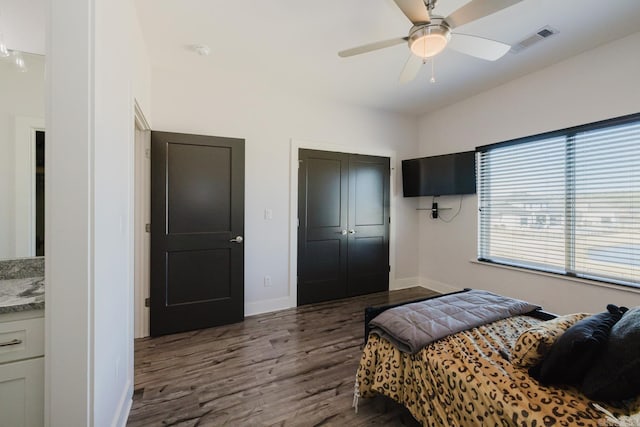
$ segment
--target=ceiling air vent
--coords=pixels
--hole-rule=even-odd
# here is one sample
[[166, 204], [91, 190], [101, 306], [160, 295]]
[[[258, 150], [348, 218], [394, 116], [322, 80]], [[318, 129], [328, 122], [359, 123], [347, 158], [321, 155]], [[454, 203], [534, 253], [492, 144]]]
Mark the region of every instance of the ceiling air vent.
[[533, 34], [514, 44], [511, 48], [510, 52], [514, 53], [518, 53], [543, 40], [558, 33], [559, 31], [549, 26], [545, 26]]

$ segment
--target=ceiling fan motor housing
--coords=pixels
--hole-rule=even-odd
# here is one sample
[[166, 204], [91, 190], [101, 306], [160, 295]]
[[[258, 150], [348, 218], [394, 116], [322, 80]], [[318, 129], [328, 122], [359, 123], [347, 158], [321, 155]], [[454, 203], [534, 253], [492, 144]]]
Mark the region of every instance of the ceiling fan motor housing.
[[433, 19], [431, 23], [423, 25], [414, 26], [410, 31], [408, 39], [408, 43], [411, 51], [415, 55], [422, 58], [427, 58], [435, 56], [445, 48], [450, 38], [451, 30], [442, 19]]

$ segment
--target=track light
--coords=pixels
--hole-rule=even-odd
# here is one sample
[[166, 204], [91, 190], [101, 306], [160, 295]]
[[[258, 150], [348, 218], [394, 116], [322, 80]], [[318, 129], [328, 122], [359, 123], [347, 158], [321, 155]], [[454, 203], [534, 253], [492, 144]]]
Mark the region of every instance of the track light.
[[26, 64], [21, 52], [13, 50], [12, 53], [13, 57], [13, 61], [19, 72], [24, 72], [28, 71]]
[[4, 40], [4, 37], [2, 33], [0, 33], [0, 57], [7, 57], [11, 54], [10, 53]]

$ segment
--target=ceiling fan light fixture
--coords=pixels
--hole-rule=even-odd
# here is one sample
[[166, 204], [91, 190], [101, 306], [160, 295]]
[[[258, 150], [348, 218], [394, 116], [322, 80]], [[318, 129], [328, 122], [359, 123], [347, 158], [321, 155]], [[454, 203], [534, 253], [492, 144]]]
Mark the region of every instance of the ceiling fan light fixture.
[[412, 53], [421, 58], [430, 58], [440, 53], [446, 46], [450, 38], [450, 30], [447, 26], [439, 24], [432, 24], [420, 27], [415, 30], [410, 34], [408, 42]]

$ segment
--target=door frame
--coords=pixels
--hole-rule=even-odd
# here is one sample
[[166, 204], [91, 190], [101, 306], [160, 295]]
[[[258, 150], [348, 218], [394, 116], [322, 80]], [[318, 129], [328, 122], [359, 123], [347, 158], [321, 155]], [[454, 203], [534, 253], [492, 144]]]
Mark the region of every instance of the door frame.
[[297, 307], [297, 274], [298, 252], [298, 199], [299, 149], [307, 149], [354, 154], [358, 154], [382, 157], [388, 157], [390, 161], [390, 215], [391, 219], [389, 231], [389, 263], [390, 267], [389, 278], [390, 290], [393, 286], [395, 271], [396, 246], [394, 238], [397, 221], [395, 214], [395, 182], [396, 160], [397, 156], [395, 150], [373, 147], [362, 147], [346, 146], [292, 138], [290, 142], [290, 185], [289, 189], [290, 199], [289, 228], [289, 307]]
[[132, 193], [134, 198], [133, 202], [134, 210], [134, 290], [134, 339], [149, 336], [150, 310], [145, 305], [145, 299], [149, 297], [150, 289], [150, 250], [149, 239], [150, 235], [145, 228], [145, 224], [150, 222], [150, 199], [151, 195], [150, 174], [150, 149], [150, 140], [151, 128], [137, 101], [134, 101], [134, 189]]
[[36, 249], [35, 244], [36, 211], [35, 207], [36, 199], [36, 182], [35, 178], [36, 166], [36, 131], [44, 131], [46, 136], [45, 122], [43, 118], [22, 116], [17, 116], [14, 121], [15, 137], [15, 160], [14, 183], [16, 199], [15, 203], [14, 220], [15, 240], [14, 244], [16, 258], [35, 256]]

